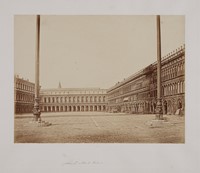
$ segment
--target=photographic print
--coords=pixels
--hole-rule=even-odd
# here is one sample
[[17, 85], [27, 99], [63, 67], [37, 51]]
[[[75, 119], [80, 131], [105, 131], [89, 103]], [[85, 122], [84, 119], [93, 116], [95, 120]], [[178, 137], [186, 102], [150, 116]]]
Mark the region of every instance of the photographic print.
[[14, 120], [14, 143], [157, 143], [185, 143], [185, 43], [185, 15], [180, 15], [14, 15]]

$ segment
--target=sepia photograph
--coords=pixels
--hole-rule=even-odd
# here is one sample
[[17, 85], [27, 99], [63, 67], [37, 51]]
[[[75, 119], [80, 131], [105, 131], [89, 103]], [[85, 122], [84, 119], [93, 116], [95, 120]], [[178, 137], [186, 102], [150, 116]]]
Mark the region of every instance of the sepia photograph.
[[200, 68], [199, 54], [200, 36], [199, 32], [200, 26], [199, 14], [200, 0], [176, 0], [172, 2], [167, 0], [117, 0], [113, 1], [95, 0], [56, 0], [28, 1], [24, 0], [6, 1], [1, 0], [0, 5], [0, 102], [1, 107], [0, 120], [0, 173], [56, 173], [123, 173], [200, 173], [200, 115], [199, 103], [200, 93], [200, 81], [198, 77]]
[[14, 15], [14, 22], [14, 136], [14, 143], [156, 143], [166, 143], [185, 144], [185, 94], [185, 15], [179, 15], [55, 15], [36, 15]]

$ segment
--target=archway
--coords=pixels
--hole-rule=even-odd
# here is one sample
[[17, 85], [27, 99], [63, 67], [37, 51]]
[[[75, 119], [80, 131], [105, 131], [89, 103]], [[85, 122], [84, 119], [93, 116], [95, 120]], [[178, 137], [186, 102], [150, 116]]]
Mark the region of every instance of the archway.
[[177, 101], [177, 105], [176, 114], [179, 115], [183, 115], [184, 114], [183, 111], [183, 104], [181, 100], [182, 99], [178, 99]]
[[56, 106], [56, 107], [57, 112], [61, 111], [59, 110], [59, 106]]
[[97, 106], [94, 106], [94, 111], [97, 111]]
[[164, 100], [163, 105], [163, 114], [167, 114], [167, 102], [168, 101]]
[[167, 108], [167, 114], [172, 114], [172, 103], [170, 99], [167, 104], [168, 105]]
[[90, 106], [90, 111], [93, 111], [93, 106]]
[[179, 98], [177, 102], [177, 107], [178, 109], [182, 109], [183, 105], [182, 106], [182, 102]]
[[80, 111], [80, 106], [77, 106], [77, 111]]
[[88, 106], [87, 105], [85, 109], [87, 109], [84, 111], [88, 111]]
[[84, 106], [81, 106], [81, 111], [84, 111]]
[[73, 111], [72, 110], [71, 106], [69, 106], [69, 112]]
[[73, 111], [76, 111], [76, 106], [73, 106]]
[[48, 106], [48, 112], [51, 112], [51, 106]]

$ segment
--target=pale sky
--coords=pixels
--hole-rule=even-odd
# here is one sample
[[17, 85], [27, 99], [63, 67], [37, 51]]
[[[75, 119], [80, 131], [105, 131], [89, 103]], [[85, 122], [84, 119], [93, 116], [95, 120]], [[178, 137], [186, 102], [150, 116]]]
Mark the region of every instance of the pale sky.
[[[132, 15], [114, 16], [110, 15], [106, 16], [101, 15], [97, 16], [93, 15], [87, 16], [74, 16], [70, 15], [66, 16], [61, 16], [41, 15], [40, 60], [40, 85], [44, 88], [57, 88], [60, 81], [63, 88], [99, 87], [107, 89], [145, 67], [156, 61], [156, 16], [140, 16]], [[14, 45], [15, 73], [24, 78], [34, 82], [35, 44], [36, 16], [30, 15], [16, 15], [14, 22]], [[162, 51], [162, 56], [167, 54], [176, 49], [185, 43], [185, 20], [184, 16], [161, 16], [161, 29]]]

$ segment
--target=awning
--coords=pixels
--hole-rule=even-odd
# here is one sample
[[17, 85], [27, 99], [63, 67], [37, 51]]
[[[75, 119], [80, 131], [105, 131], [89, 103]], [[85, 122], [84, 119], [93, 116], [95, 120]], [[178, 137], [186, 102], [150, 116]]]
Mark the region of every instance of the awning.
[[123, 100], [123, 102], [128, 102], [129, 100], [128, 96], [127, 98], [126, 96]]

